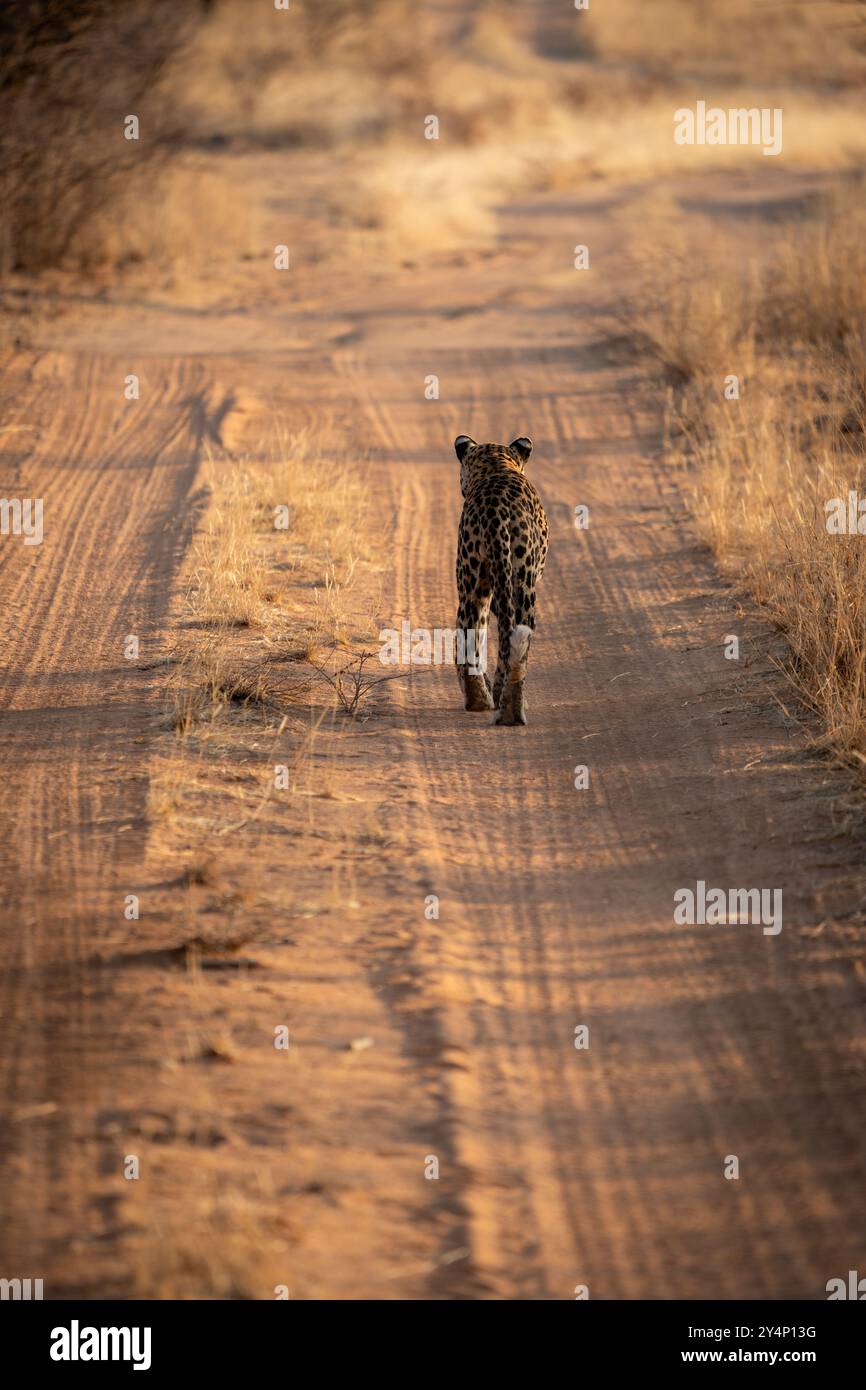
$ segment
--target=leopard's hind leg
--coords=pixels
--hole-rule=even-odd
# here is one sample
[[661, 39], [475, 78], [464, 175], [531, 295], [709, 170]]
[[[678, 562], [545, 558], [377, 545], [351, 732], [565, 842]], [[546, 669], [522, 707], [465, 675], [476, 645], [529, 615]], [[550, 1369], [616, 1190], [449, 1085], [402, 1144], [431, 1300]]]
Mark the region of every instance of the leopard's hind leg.
[[465, 593], [461, 593], [457, 618], [457, 633], [456, 658], [458, 679], [464, 698], [465, 710], [472, 712], [481, 712], [493, 709], [494, 703], [489, 681], [485, 673], [488, 623], [491, 597], [490, 589], [474, 583], [471, 588], [467, 584]]
[[510, 635], [508, 663], [493, 723], [505, 725], [526, 725], [526, 704], [524, 692], [524, 684], [527, 664], [533, 629], [525, 625], [521, 624], [514, 627]]
[[515, 585], [514, 625], [509, 634], [508, 647], [500, 656], [500, 666], [502, 670], [501, 685], [499, 667], [493, 693], [496, 706], [494, 723], [508, 725], [525, 725], [527, 708], [524, 691], [524, 686], [530, 649], [536, 621], [536, 598], [534, 584], [527, 584], [525, 580]]

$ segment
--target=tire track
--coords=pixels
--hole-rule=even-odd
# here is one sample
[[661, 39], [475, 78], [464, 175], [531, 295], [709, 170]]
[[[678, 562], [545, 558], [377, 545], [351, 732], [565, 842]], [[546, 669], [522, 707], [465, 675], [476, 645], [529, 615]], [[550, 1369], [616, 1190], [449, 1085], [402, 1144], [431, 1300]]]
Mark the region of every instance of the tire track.
[[123, 1055], [123, 1031], [111, 1001], [112, 979], [99, 956], [124, 925], [123, 902], [142, 856], [147, 788], [146, 753], [155, 695], [121, 651], [124, 634], [136, 633], [145, 651], [164, 616], [184, 534], [183, 513], [197, 468], [199, 444], [190, 403], [206, 389], [204, 373], [184, 362], [152, 364], [157, 389], [127, 403], [122, 390], [126, 366], [113, 360], [55, 354], [13, 374], [17, 419], [34, 422], [35, 448], [23, 459], [3, 457], [0, 493], [44, 498], [43, 545], [25, 548], [19, 538], [3, 537], [0, 585], [19, 621], [12, 640], [4, 642], [2, 753], [8, 776], [0, 820], [0, 872], [4, 885], [0, 1049], [4, 1058], [0, 1158], [4, 1209], [3, 1268], [52, 1270], [56, 1241], [97, 1242], [111, 1218], [113, 1198], [90, 1210], [101, 1172], [117, 1172], [121, 1158], [110, 1155], [95, 1119], [124, 1068], [136, 1069], [136, 1058]]

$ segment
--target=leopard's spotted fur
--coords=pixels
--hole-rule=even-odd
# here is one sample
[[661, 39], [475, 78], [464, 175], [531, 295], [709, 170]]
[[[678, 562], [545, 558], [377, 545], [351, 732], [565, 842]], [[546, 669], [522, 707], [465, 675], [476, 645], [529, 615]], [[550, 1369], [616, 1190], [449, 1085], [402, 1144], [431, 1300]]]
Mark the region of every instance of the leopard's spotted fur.
[[526, 724], [523, 688], [531, 639], [536, 623], [536, 586], [542, 574], [548, 548], [548, 522], [538, 495], [524, 472], [533, 444], [526, 438], [518, 438], [509, 445], [479, 444], [464, 434], [455, 440], [464, 504], [458, 533], [457, 582], [459, 603], [457, 625], [464, 632], [475, 631], [479, 639], [485, 638], [491, 603], [498, 627], [498, 661], [492, 687], [486, 675], [458, 662], [458, 675], [467, 710], [496, 709], [495, 723]]

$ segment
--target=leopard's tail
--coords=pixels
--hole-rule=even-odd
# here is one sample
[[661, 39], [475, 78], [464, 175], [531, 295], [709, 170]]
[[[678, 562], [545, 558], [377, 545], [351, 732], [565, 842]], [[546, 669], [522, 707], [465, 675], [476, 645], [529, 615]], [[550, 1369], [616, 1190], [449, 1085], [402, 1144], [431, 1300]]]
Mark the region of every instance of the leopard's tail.
[[493, 580], [493, 604], [500, 635], [500, 656], [506, 669], [505, 676], [507, 683], [520, 682], [525, 678], [532, 630], [529, 626], [522, 624], [514, 625], [515, 610], [513, 594], [513, 566], [507, 526], [500, 525], [487, 535], [487, 541]]
[[508, 528], [500, 523], [489, 527], [485, 538], [491, 574], [493, 595], [493, 607], [499, 631], [499, 654], [501, 663], [510, 665], [511, 641], [514, 619], [512, 559], [509, 540]]

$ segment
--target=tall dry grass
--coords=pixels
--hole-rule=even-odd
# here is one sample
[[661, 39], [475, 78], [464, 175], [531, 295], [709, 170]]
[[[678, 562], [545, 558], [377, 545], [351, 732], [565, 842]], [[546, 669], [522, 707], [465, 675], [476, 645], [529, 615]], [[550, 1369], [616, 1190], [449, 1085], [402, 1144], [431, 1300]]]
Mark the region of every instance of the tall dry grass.
[[[670, 274], [656, 303], [650, 298], [636, 317], [637, 332], [665, 369], [672, 388], [671, 422], [676, 446], [693, 468], [692, 502], [697, 527], [725, 566], [738, 576], [785, 635], [791, 653], [787, 670], [802, 700], [818, 716], [817, 742], [839, 759], [866, 772], [866, 535], [833, 534], [828, 528], [828, 503], [866, 490], [866, 208], [859, 193], [833, 200], [814, 221], [785, 232], [767, 261], [720, 279], [705, 272], [702, 297], [700, 275]], [[717, 242], [701, 264], [736, 265], [736, 247]], [[738, 376], [740, 398], [725, 398], [725, 383]]]

